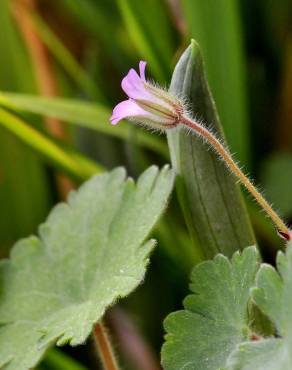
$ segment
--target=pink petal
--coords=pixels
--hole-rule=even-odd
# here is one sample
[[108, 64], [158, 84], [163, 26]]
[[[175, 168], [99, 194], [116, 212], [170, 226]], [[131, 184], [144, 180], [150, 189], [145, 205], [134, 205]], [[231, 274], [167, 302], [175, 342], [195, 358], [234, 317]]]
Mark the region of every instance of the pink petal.
[[[130, 70], [127, 75], [123, 79], [121, 84], [122, 88], [129, 98], [136, 99], [141, 99], [143, 100], [151, 98], [151, 96], [148, 92], [145, 87], [144, 82], [138, 74], [134, 69], [130, 69]], [[142, 68], [142, 72], [143, 74], [143, 70]]]
[[112, 115], [110, 119], [112, 124], [114, 125], [118, 123], [121, 120], [125, 118], [139, 116], [145, 116], [149, 115], [149, 113], [145, 111], [136, 104], [134, 100], [129, 99], [127, 100], [122, 102], [116, 105], [113, 111]]
[[143, 82], [146, 82], [145, 74], [145, 70], [147, 62], [143, 61], [141, 61], [140, 60], [139, 65], [140, 76]]

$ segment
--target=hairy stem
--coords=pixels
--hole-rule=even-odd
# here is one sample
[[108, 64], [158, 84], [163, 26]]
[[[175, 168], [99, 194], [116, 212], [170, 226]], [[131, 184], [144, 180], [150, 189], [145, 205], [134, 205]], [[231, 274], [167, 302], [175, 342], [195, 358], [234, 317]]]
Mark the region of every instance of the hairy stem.
[[290, 230], [276, 212], [272, 208], [266, 200], [248, 178], [241, 170], [233, 159], [231, 155], [216, 137], [210, 131], [200, 124], [188, 118], [189, 117], [182, 116], [180, 122], [182, 124], [189, 128], [197, 134], [205, 139], [211, 146], [219, 156], [223, 160], [230, 170], [240, 181], [249, 192], [250, 192], [257, 202], [265, 211], [274, 223], [276, 226], [280, 235], [287, 240], [291, 240], [291, 232]]
[[94, 337], [96, 345], [97, 348], [104, 368], [104, 370], [119, 370], [119, 369], [110, 341], [107, 331], [102, 322], [101, 321], [97, 323], [96, 322], [93, 332]]

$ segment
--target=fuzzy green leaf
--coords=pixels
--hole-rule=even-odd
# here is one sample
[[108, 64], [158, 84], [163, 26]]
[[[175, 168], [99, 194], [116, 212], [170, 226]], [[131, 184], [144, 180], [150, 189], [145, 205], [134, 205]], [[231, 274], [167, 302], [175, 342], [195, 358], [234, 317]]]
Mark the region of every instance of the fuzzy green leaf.
[[108, 174], [99, 175], [86, 182], [78, 191], [70, 194], [68, 204], [62, 203], [55, 207], [44, 224], [39, 228], [39, 237], [33, 236], [19, 241], [13, 248], [10, 259], [2, 262], [0, 266], [0, 367], [6, 365], [5, 369], [19, 370], [31, 368], [37, 363], [47, 348], [54, 343], [77, 345], [84, 342], [92, 330], [92, 325], [101, 318], [108, 306], [113, 304], [118, 298], [126, 296], [140, 283], [144, 276], [149, 254], [155, 244], [153, 240], [144, 241], [166, 205], [173, 183], [173, 172], [166, 167], [160, 173], [156, 167], [150, 167], [139, 179], [136, 185], [131, 179], [125, 180], [125, 173], [123, 169], [118, 169]]
[[277, 265], [278, 273], [272, 266], [265, 264], [262, 265], [257, 275], [257, 281], [256, 288], [253, 289], [253, 299], [262, 312], [271, 319], [275, 326], [277, 331], [277, 338], [269, 337], [270, 338], [240, 344], [231, 357], [230, 362], [230, 369], [235, 370], [290, 370], [292, 367], [292, 322], [291, 318], [292, 306], [292, 244], [287, 249], [286, 255], [279, 251], [277, 258]]
[[193, 293], [184, 300], [184, 310], [173, 313], [166, 318], [165, 327], [167, 332], [166, 341], [162, 350], [162, 362], [165, 370], [216, 370], [225, 367], [228, 356], [234, 349], [238, 343], [242, 342], [248, 335], [247, 303], [249, 299], [250, 288], [254, 286], [256, 273], [258, 266], [258, 253], [255, 247], [248, 247], [241, 254], [235, 253], [230, 261], [223, 255], [216, 256], [214, 260], [201, 263], [193, 270], [191, 278], [192, 283], [190, 287]]

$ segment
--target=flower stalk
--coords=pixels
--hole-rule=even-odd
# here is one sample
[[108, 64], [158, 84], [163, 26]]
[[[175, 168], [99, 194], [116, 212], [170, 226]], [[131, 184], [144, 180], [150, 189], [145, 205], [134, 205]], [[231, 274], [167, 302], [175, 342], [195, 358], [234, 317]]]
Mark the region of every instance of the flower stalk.
[[201, 124], [196, 121], [189, 118], [186, 113], [187, 109], [185, 108], [184, 103], [174, 96], [146, 80], [145, 75], [146, 62], [141, 61], [139, 65], [139, 74], [132, 68], [121, 82], [122, 88], [127, 95], [129, 99], [120, 103], [114, 108], [112, 116], [110, 119], [113, 126], [124, 118], [138, 123], [144, 125], [148, 128], [157, 129], [163, 131], [176, 128], [177, 126], [182, 125], [186, 127], [207, 141], [217, 154], [225, 163], [230, 170], [239, 180], [263, 209], [274, 223], [280, 236], [289, 242], [292, 238], [292, 232], [257, 189], [249, 179], [241, 170], [225, 147], [221, 143], [214, 134]]
[[292, 238], [291, 231], [284, 222], [279, 216], [272, 208], [266, 200], [252, 183], [247, 176], [243, 173], [230, 154], [217, 138], [210, 131], [200, 124], [183, 115], [180, 120], [180, 123], [187, 127], [197, 134], [205, 139], [211, 146], [215, 151], [219, 157], [223, 160], [230, 170], [239, 180], [242, 184], [249, 192], [253, 196], [256, 201], [264, 210], [277, 227], [278, 232], [280, 236], [289, 241]]
[[94, 339], [103, 365], [104, 370], [119, 370], [119, 367], [116, 360], [108, 335], [107, 331], [102, 322], [97, 322], [93, 330]]

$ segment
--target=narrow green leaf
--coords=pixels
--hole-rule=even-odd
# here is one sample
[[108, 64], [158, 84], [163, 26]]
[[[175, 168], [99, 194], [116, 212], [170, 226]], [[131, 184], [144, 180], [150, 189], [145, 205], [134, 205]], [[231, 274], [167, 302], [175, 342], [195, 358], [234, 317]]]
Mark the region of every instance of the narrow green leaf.
[[265, 161], [262, 168], [262, 183], [265, 190], [265, 193], [270, 202], [278, 209], [283, 216], [288, 217], [292, 215], [292, 193], [291, 189], [292, 167], [292, 156], [290, 152], [278, 152], [268, 157]]
[[[0, 225], [0, 257], [7, 255], [9, 249], [17, 239], [34, 231], [38, 223], [44, 219], [49, 207], [49, 191], [46, 173], [43, 165], [37, 156], [12, 135], [0, 126], [0, 202], [1, 206]], [[0, 39], [0, 88], [2, 89], [32, 92], [35, 90], [35, 80], [26, 49], [22, 39], [18, 32], [18, 28], [14, 21], [11, 10], [11, 1], [7, 0], [0, 0], [0, 22], [1, 26]]]
[[[168, 19], [165, 15], [166, 11], [162, 1], [158, 0], [150, 0], [142, 2], [131, 0], [118, 0], [117, 2], [124, 20], [128, 33], [141, 57], [148, 61], [154, 75], [158, 81], [167, 81], [167, 78], [170, 72], [169, 63], [172, 57], [174, 51], [172, 46], [171, 35]], [[148, 17], [144, 17], [146, 13]]]
[[234, 370], [290, 370], [292, 367], [292, 322], [291, 318], [292, 308], [292, 245], [287, 247], [286, 254], [279, 252], [277, 256], [277, 266], [278, 272], [270, 265], [263, 264], [258, 272], [256, 286], [253, 290], [253, 299], [261, 311], [271, 319], [275, 326], [277, 331], [277, 338], [271, 337], [267, 338], [263, 338], [259, 340], [240, 344], [237, 350], [232, 354], [229, 364], [229, 369]]
[[189, 38], [194, 37], [201, 46], [206, 66], [206, 71], [224, 129], [231, 151], [235, 153], [242, 164], [248, 165], [250, 157], [246, 83], [246, 72], [241, 31], [239, 2], [236, 0], [218, 0], [214, 2], [208, 0], [204, 1], [196, 0], [182, 0], [185, 17], [187, 22]]
[[45, 366], [51, 370], [86, 370], [86, 368], [71, 357], [63, 352], [59, 350], [55, 349], [52, 349], [47, 352], [43, 361], [42, 362]]
[[[4, 106], [10, 109], [17, 110], [22, 110], [33, 113], [57, 118], [82, 127], [86, 127], [111, 136], [126, 140], [129, 140], [133, 135], [132, 126], [124, 122], [118, 125], [114, 129], [109, 122], [109, 118], [111, 114], [111, 110], [102, 105], [77, 100], [58, 98], [48, 98], [23, 94], [0, 92], [0, 105]], [[152, 150], [168, 158], [168, 149], [163, 141], [143, 130], [138, 130], [134, 132], [135, 143], [144, 147]]]
[[155, 240], [147, 240], [148, 235], [166, 206], [173, 184], [173, 173], [167, 166], [159, 172], [156, 167], [151, 167], [141, 175], [136, 185], [132, 179], [125, 180], [125, 171], [120, 168], [106, 174], [96, 176], [88, 181], [77, 191], [70, 194], [68, 204], [62, 203], [55, 207], [44, 224], [39, 228], [39, 237], [33, 236], [19, 241], [13, 248], [10, 260], [3, 261], [0, 265], [1, 294], [0, 301], [0, 367], [5, 365], [6, 370], [26, 370], [36, 365], [46, 350], [54, 343], [76, 345], [84, 343], [96, 322], [101, 319], [106, 309], [120, 297], [124, 297], [137, 287], [144, 276], [150, 253], [155, 244]]
[[[189, 229], [193, 238], [198, 241], [201, 251], [202, 259], [211, 258], [219, 252], [231, 257], [235, 250], [254, 244], [254, 238], [250, 223], [240, 191], [233, 178], [224, 165], [209, 148], [196, 137], [191, 135], [187, 135], [183, 128], [175, 132], [169, 132], [168, 139], [173, 165], [179, 175], [177, 183], [179, 195]], [[193, 41], [184, 53], [177, 64], [173, 74], [170, 90], [176, 94], [182, 94], [187, 97], [193, 116], [201, 119], [220, 136], [222, 133], [219, 118], [205, 77], [199, 46]]]
[[76, 84], [86, 95], [94, 100], [104, 101], [104, 97], [102, 93], [98, 88], [90, 76], [86, 72], [78, 63], [71, 54], [65, 47], [62, 43], [41, 18], [34, 14], [32, 19], [33, 19], [42, 40], [56, 59], [59, 62], [70, 77]]
[[15, 135], [21, 140], [49, 160], [64, 170], [69, 174], [72, 175], [78, 179], [84, 180], [96, 173], [103, 171], [103, 168], [96, 163], [76, 152], [72, 149], [60, 146], [16, 116], [5, 110], [0, 107], [0, 126], [4, 127]]
[[[22, 91], [31, 91], [35, 90], [35, 81], [32, 67], [30, 63], [29, 56], [21, 36], [18, 31], [17, 26], [14, 21], [12, 12], [11, 11], [11, 2], [8, 0], [2, 0], [0, 3], [0, 19], [2, 31], [0, 35], [0, 49], [1, 55], [0, 64], [1, 68], [0, 73], [0, 82], [1, 88], [8, 89], [16, 89]], [[26, 73], [22, 73], [25, 69]]]
[[127, 68], [128, 64], [123, 46], [123, 39], [121, 43], [121, 26], [116, 7], [115, 1], [103, 1], [81, 0], [71, 1], [73, 0], [59, 0], [56, 5], [60, 8], [60, 12], [65, 10], [66, 14], [70, 15], [80, 29], [85, 31], [94, 42], [98, 44], [99, 54], [100, 57], [96, 64], [104, 64], [105, 59], [112, 65], [116, 66], [120, 70]]
[[165, 328], [167, 332], [166, 341], [162, 349], [162, 363], [165, 370], [217, 370], [225, 368], [228, 356], [235, 349], [236, 345], [246, 339], [249, 331], [248, 326], [247, 304], [250, 296], [250, 289], [255, 283], [255, 277], [258, 266], [258, 253], [255, 247], [248, 247], [240, 255], [237, 251], [230, 261], [222, 255], [216, 256], [214, 260], [201, 263], [193, 270], [190, 287], [193, 293], [185, 298], [184, 305], [184, 310], [172, 313], [165, 319]]

